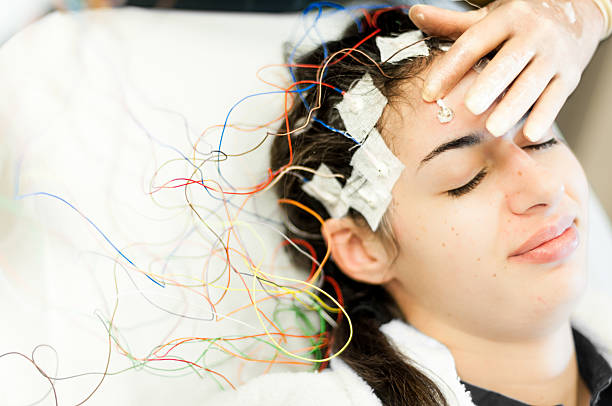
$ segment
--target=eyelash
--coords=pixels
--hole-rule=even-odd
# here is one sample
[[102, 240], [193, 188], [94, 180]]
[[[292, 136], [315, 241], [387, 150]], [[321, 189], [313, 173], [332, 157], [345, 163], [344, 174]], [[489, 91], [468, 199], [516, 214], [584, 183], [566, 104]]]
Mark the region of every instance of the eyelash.
[[[455, 189], [450, 190], [446, 192], [449, 196], [454, 197], [458, 197], [469, 192], [475, 188], [482, 180], [486, 176], [487, 172], [486, 168], [484, 168], [470, 181], [465, 185]], [[526, 146], [523, 148], [534, 150], [538, 150], [551, 147], [558, 143], [557, 138], [552, 138], [552, 139], [544, 143]]]

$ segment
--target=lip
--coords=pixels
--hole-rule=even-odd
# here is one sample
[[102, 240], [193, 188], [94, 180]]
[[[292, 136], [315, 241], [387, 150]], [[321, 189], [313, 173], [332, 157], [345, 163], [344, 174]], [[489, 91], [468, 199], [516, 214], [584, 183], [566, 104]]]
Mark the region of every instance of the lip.
[[517, 249], [510, 254], [509, 257], [513, 257], [522, 255], [558, 237], [566, 231], [569, 227], [573, 225], [575, 218], [573, 215], [564, 215], [559, 217], [554, 221], [543, 227], [533, 235]]

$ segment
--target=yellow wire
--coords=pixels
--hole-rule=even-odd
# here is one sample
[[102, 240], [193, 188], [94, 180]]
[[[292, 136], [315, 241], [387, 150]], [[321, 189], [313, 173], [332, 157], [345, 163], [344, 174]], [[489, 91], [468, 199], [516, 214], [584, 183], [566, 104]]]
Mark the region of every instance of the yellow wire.
[[[339, 351], [329, 357], [318, 359], [307, 358], [291, 352], [287, 350], [283, 347], [273, 338], [261, 317], [259, 310], [255, 302], [253, 304], [257, 316], [267, 336], [282, 352], [291, 357], [302, 360], [312, 362], [325, 362], [330, 360], [341, 354], [348, 346], [352, 338], [353, 333], [353, 329], [351, 320], [344, 308], [329, 294], [316, 286], [304, 281], [293, 280], [306, 285], [317, 290], [326, 296], [339, 307], [347, 319], [349, 326], [349, 337], [347, 341]], [[290, 199], [279, 199], [277, 203], [284, 204], [291, 204], [307, 212], [317, 219], [321, 224], [323, 229], [325, 230], [325, 224], [320, 215], [301, 203]], [[328, 245], [326, 253], [312, 279], [315, 280], [321, 272], [323, 266], [329, 257], [330, 255], [330, 249]], [[253, 289], [255, 286], [255, 277], [253, 280]], [[293, 278], [285, 278], [289, 280]]]

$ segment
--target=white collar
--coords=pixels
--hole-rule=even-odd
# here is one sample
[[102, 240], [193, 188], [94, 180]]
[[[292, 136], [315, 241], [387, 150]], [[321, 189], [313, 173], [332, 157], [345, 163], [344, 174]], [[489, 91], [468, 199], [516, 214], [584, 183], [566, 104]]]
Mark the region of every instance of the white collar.
[[450, 404], [460, 406], [474, 406], [470, 393], [461, 382], [457, 373], [453, 356], [446, 346], [412, 326], [398, 319], [394, 319], [379, 328], [396, 347], [402, 353], [414, 362], [414, 366], [434, 381]]
[[[447, 400], [451, 406], [476, 406], [472, 401], [470, 393], [461, 382], [456, 370], [454, 359], [450, 351], [445, 345], [398, 318], [382, 325], [380, 329], [394, 345], [397, 349], [412, 361], [414, 366], [433, 380]], [[347, 387], [350, 398], [358, 404], [377, 405], [381, 404], [368, 384], [340, 358], [336, 357], [331, 360], [330, 366], [339, 376]], [[600, 331], [594, 332], [592, 327], [589, 332], [585, 334], [590, 340], [593, 335], [597, 337], [606, 336]], [[571, 324], [588, 325], [584, 319], [575, 315]], [[602, 355], [612, 364], [612, 359], [606, 351], [610, 349], [604, 345], [599, 348], [604, 351]]]
[[[395, 346], [401, 352], [411, 360], [415, 361], [413, 365], [427, 375], [438, 387], [451, 406], [475, 406], [471, 399], [471, 395], [460, 381], [455, 366], [454, 359], [448, 348], [436, 340], [426, 335], [398, 318], [382, 325], [380, 329]], [[342, 381], [348, 396], [353, 404], [366, 405], [381, 405], [380, 401], [366, 382], [339, 357], [335, 357], [330, 362], [330, 367]]]

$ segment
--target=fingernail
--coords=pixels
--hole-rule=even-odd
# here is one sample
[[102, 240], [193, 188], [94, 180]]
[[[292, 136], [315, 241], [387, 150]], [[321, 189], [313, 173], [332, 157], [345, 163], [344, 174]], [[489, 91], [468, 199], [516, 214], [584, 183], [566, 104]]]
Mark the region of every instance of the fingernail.
[[493, 116], [488, 119], [486, 123], [486, 127], [489, 132], [496, 137], [499, 137], [506, 133], [507, 129], [505, 123], [504, 125], [504, 120], [496, 116]]
[[440, 84], [439, 81], [435, 80], [430, 80], [425, 86], [422, 93], [423, 97], [426, 101], [433, 101], [437, 98], [437, 94], [439, 91]]
[[470, 96], [465, 102], [466, 107], [470, 110], [473, 114], [478, 115], [482, 113], [489, 107], [490, 103], [487, 99], [477, 94], [476, 95]]
[[421, 10], [422, 5], [415, 5], [410, 8], [409, 14], [411, 18], [411, 19], [415, 20], [416, 19], [423, 21], [425, 18], [423, 13]]
[[532, 142], [535, 142], [539, 140], [542, 136], [544, 132], [540, 130], [536, 125], [535, 129], [533, 125], [529, 127], [525, 127], [523, 132], [527, 139], [528, 139]]

